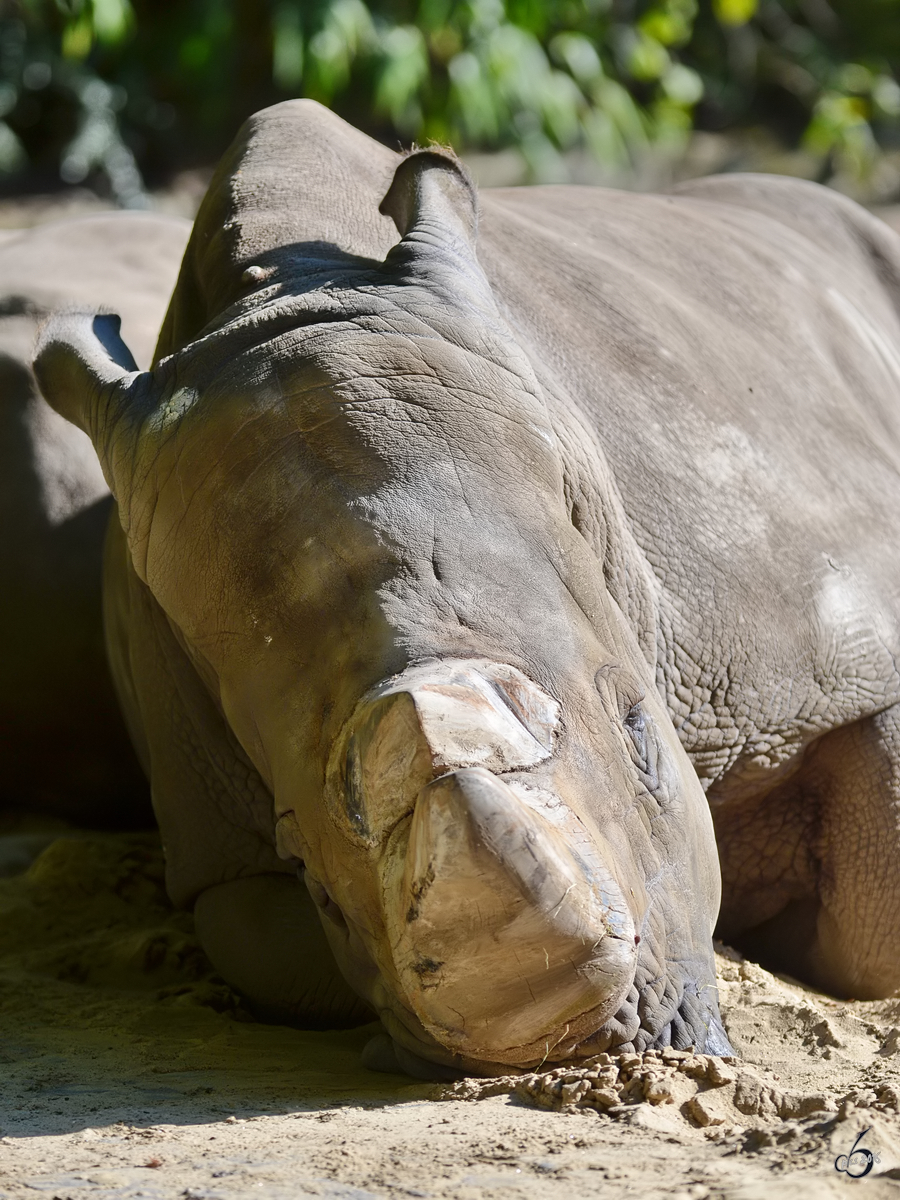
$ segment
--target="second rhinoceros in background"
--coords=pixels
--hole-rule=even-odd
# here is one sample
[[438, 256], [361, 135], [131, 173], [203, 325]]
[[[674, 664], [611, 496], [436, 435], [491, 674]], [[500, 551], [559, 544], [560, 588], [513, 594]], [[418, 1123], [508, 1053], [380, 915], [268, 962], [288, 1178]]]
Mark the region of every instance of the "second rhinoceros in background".
[[130, 745], [105, 662], [100, 600], [103, 542], [113, 504], [91, 444], [83, 433], [54, 413], [39, 394], [30, 366], [38, 324], [52, 310], [80, 305], [113, 305], [140, 362], [148, 365], [190, 231], [189, 221], [147, 213], [105, 213], [63, 220], [28, 229], [0, 231], [0, 813], [6, 815], [40, 812], [78, 822], [124, 825], [151, 821], [144, 780]]
[[[711, 938], [720, 896], [713, 823], [693, 761], [710, 787], [722, 843], [729, 933], [796, 915], [795, 904], [813, 917], [794, 967], [828, 986], [873, 994], [898, 984], [896, 906], [853, 908], [860, 884], [883, 894], [898, 840], [887, 730], [899, 695], [895, 568], [868, 562], [871, 540], [850, 525], [863, 509], [897, 525], [895, 376], [900, 330], [884, 289], [900, 256], [892, 237], [845, 200], [787, 181], [712, 181], [670, 197], [632, 197], [583, 188], [486, 193], [477, 259], [473, 185], [451, 155], [425, 150], [400, 159], [309, 102], [288, 102], [250, 120], [215, 176], [197, 221], [151, 372], [138, 373], [111, 317], [63, 314], [44, 329], [36, 369], [50, 403], [91, 434], [119, 508], [106, 579], [113, 673], [148, 764], [175, 902], [194, 907], [203, 944], [223, 974], [269, 1015], [332, 1025], [378, 1012], [406, 1069], [510, 1070], [634, 1045], [728, 1049], [717, 1009]], [[885, 779], [867, 803], [886, 841], [857, 872], [858, 850], [839, 842], [848, 805], [862, 806], [850, 764]], [[855, 471], [850, 502], [832, 485]]]

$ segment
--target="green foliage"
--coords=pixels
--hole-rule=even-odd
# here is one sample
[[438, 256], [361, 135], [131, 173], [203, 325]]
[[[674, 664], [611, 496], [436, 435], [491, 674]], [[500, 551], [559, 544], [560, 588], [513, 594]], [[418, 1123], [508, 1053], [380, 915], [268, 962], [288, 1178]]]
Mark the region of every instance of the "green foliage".
[[144, 203], [139, 165], [150, 176], [218, 154], [245, 115], [263, 105], [295, 94], [314, 97], [390, 143], [437, 139], [464, 149], [518, 149], [536, 179], [565, 175], [561, 156], [580, 148], [610, 167], [625, 167], [650, 151], [678, 154], [693, 129], [763, 125], [789, 145], [801, 145], [821, 162], [823, 178], [837, 169], [860, 179], [875, 168], [883, 147], [896, 142], [900, 128], [900, 0], [704, 0], [544, 0], [178, 0], [0, 0], [0, 174], [57, 172], [68, 182], [104, 180], [122, 204]]
[[754, 120], [767, 124], [788, 144], [800, 144], [820, 161], [822, 179], [836, 172], [860, 181], [873, 173], [884, 148], [897, 146], [900, 132], [900, 89], [896, 81], [900, 65], [900, 0], [719, 0], [713, 5], [721, 54], [713, 55], [709, 24], [695, 26], [692, 52], [703, 59], [706, 88], [706, 118], [722, 127]]

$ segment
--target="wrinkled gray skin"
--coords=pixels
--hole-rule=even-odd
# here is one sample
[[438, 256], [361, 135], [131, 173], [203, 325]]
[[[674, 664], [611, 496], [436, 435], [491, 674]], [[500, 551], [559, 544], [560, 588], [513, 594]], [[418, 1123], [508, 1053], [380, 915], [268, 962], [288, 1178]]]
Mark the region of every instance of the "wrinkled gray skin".
[[310, 102], [288, 102], [248, 121], [213, 181], [196, 226], [150, 373], [138, 373], [111, 319], [66, 315], [46, 326], [35, 368], [49, 402], [90, 434], [119, 507], [107, 568], [108, 637], [115, 676], [152, 782], [174, 901], [194, 907], [202, 941], [221, 971], [270, 1015], [334, 1025], [378, 1011], [391, 1037], [369, 1060], [416, 1071], [520, 1069], [618, 1046], [728, 1047], [717, 1012], [710, 938], [720, 896], [711, 811], [725, 875], [720, 931], [839, 995], [883, 996], [900, 986], [898, 575], [891, 547], [900, 517], [898, 239], [846, 199], [808, 184], [755, 176], [703, 180], [658, 197], [570, 187], [483, 193], [478, 228], [470, 183], [450, 158], [425, 151], [402, 161]]
[[0, 242], [0, 698], [0, 809], [36, 809], [83, 821], [119, 824], [151, 819], [144, 782], [119, 711], [105, 659], [100, 602], [102, 548], [112, 502], [89, 438], [50, 409], [38, 392], [30, 366], [38, 322], [51, 311], [71, 305], [112, 305], [122, 315], [123, 329], [141, 362], [148, 363], [190, 230], [186, 220], [131, 214], [108, 214], [55, 223], [28, 230], [4, 233]]

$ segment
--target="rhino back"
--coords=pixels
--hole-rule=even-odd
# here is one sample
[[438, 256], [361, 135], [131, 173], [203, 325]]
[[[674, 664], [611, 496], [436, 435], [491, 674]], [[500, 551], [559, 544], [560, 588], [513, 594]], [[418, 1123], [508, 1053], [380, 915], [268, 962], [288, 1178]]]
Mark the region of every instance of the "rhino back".
[[678, 730], [705, 782], [753, 780], [786, 763], [817, 733], [894, 703], [900, 696], [897, 602], [900, 573], [894, 554], [884, 552], [900, 536], [900, 325], [896, 305], [900, 283], [900, 239], [855, 204], [822, 188], [786, 179], [746, 176], [696, 182], [667, 197], [578, 188], [500, 190], [485, 194], [480, 257], [523, 342], [586, 416], [612, 467], [632, 530], [656, 575], [659, 589], [658, 670]]
[[143, 794], [143, 784], [123, 727], [105, 663], [100, 592], [102, 545], [112, 503], [90, 439], [51, 410], [39, 394], [29, 365], [37, 324], [50, 310], [69, 306], [116, 308], [139, 361], [147, 364], [190, 227], [184, 220], [135, 214], [107, 214], [52, 224], [10, 235], [0, 243], [0, 544], [3, 560], [0, 600], [0, 805], [50, 810], [77, 820], [118, 822], [146, 818], [148, 809], [134, 806]]

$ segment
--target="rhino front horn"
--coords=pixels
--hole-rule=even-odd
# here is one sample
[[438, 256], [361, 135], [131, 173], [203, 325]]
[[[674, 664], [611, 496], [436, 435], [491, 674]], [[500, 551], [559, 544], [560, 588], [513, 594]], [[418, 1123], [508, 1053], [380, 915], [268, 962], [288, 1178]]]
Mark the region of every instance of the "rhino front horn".
[[556, 1044], [579, 1041], [617, 1011], [632, 982], [636, 955], [633, 923], [620, 889], [599, 863], [587, 863], [568, 847], [557, 831], [515, 795], [513, 789], [484, 768], [468, 768], [441, 777], [422, 789], [413, 816], [393, 938], [395, 964], [408, 999], [424, 1027], [447, 1048], [467, 1056], [524, 1065], [543, 1059]]

